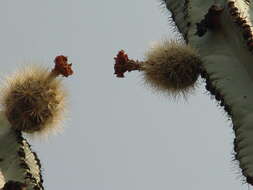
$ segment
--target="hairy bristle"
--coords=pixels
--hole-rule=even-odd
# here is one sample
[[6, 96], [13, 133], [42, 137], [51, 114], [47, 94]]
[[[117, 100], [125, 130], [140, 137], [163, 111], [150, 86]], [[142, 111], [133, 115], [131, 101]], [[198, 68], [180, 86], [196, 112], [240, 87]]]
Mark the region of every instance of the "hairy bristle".
[[156, 89], [169, 92], [171, 94], [179, 94], [187, 92], [194, 87], [194, 85], [200, 73], [200, 67], [201, 61], [195, 50], [191, 48], [191, 47], [180, 42], [172, 41], [165, 41], [158, 45], [147, 52], [146, 57], [146, 62], [142, 65], [144, 73], [144, 78], [146, 82]]
[[39, 132], [44, 132], [54, 127], [56, 123], [61, 117], [64, 111], [65, 103], [65, 93], [61, 86], [61, 83], [59, 79], [49, 80], [50, 72], [46, 69], [36, 66], [29, 66], [20, 71], [19, 71], [7, 78], [5, 85], [1, 92], [1, 102], [6, 116], [12, 127], [17, 130], [22, 131], [29, 133]]

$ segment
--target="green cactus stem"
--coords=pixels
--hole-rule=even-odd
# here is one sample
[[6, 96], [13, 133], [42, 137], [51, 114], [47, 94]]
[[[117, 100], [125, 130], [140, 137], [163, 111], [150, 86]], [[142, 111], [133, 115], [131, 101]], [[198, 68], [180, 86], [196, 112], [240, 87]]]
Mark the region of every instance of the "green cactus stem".
[[[6, 119], [3, 112], [0, 113], [0, 124], [1, 128], [0, 133], [0, 168], [5, 180], [8, 186], [8, 181], [13, 181], [21, 183], [26, 185], [26, 190], [40, 190], [44, 189], [42, 184], [43, 182], [41, 171], [41, 165], [36, 153], [32, 151], [30, 145], [22, 136], [21, 132], [12, 129], [9, 123]], [[0, 183], [4, 185], [4, 182]]]
[[206, 89], [214, 95], [216, 99], [232, 119], [235, 136], [234, 144], [235, 158], [239, 163], [243, 175], [247, 183], [253, 185], [253, 61], [253, 37], [252, 28], [253, 2], [246, 0], [163, 0], [167, 8], [172, 14], [172, 18], [183, 37], [186, 43], [197, 51], [201, 61], [200, 73], [202, 77], [206, 79]]

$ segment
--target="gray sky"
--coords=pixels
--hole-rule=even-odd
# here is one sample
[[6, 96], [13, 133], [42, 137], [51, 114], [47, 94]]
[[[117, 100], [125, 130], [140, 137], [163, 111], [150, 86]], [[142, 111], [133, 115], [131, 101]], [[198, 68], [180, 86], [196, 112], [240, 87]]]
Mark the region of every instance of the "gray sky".
[[0, 4], [0, 17], [1, 29], [0, 36], [1, 68], [0, 72], [2, 76], [9, 73], [25, 63], [40, 63], [52, 68], [54, 56], [61, 54], [67, 55], [75, 71], [75, 75], [64, 81], [70, 95], [69, 119], [65, 123], [65, 129], [63, 134], [51, 137], [48, 141], [32, 140], [33, 148], [38, 154], [43, 165], [44, 187], [48, 190], [60, 189], [115, 190], [180, 190], [247, 189], [248, 185], [242, 185], [238, 167], [232, 160], [232, 144], [234, 137], [230, 122], [224, 112], [208, 94], [204, 89], [203, 83], [187, 101], [181, 99], [176, 101], [168, 97], [154, 93], [143, 84], [140, 73], [127, 73], [125, 79], [119, 79], [113, 76], [113, 58], [119, 49], [123, 49], [128, 53], [130, 58], [142, 59], [144, 53], [151, 42], [167, 37], [173, 37], [168, 20], [169, 14], [159, 6], [159, 0], [112, 0], [108, 1], [60, 0], [24, 0], [3, 0]]

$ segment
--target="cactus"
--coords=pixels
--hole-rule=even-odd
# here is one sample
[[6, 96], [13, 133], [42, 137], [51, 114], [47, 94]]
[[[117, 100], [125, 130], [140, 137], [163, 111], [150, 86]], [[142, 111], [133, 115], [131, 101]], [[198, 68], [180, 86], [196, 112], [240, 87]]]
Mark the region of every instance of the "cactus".
[[63, 56], [57, 56], [55, 59], [55, 68], [51, 71], [38, 66], [29, 66], [8, 77], [1, 91], [1, 98], [0, 103], [3, 109], [0, 113], [0, 167], [3, 177], [3, 181], [0, 181], [4, 188], [1, 190], [40, 190], [44, 189], [41, 171], [41, 163], [36, 153], [32, 151], [30, 144], [27, 141], [22, 135], [23, 132], [31, 134], [38, 134], [50, 132], [57, 126], [57, 124], [64, 112], [65, 98], [66, 94], [62, 88], [61, 81], [56, 77], [62, 75], [66, 77], [72, 74], [71, 64], [67, 64], [67, 57]]
[[[175, 23], [184, 40], [185, 44], [192, 47], [197, 52], [199, 59], [198, 69], [195, 69], [196, 73], [192, 75], [187, 75], [193, 77], [188, 81], [192, 81], [187, 87], [193, 86], [198, 73], [206, 80], [206, 88], [216, 99], [232, 119], [235, 136], [234, 144], [235, 158], [238, 162], [246, 183], [253, 185], [253, 97], [253, 72], [252, 57], [253, 49], [252, 18], [252, 12], [253, 2], [248, 0], [162, 0], [172, 15], [172, 19]], [[124, 62], [115, 62], [115, 73], [134, 70], [138, 70], [142, 71], [143, 62], [135, 61], [138, 64], [142, 64], [136, 69], [129, 68]], [[164, 68], [163, 71], [167, 72], [167, 76], [173, 75], [173, 72], [168, 69]], [[162, 51], [167, 51], [167, 56], [171, 53], [168, 45], [167, 49]], [[167, 85], [172, 81], [171, 77], [167, 77]], [[191, 57], [187, 55], [188, 59], [182, 62], [192, 62], [189, 58]], [[175, 75], [180, 78], [176, 81], [183, 81], [180, 75]], [[178, 89], [179, 93], [186, 88]], [[153, 51], [161, 51], [161, 49], [157, 49]], [[171, 64], [167, 61], [167, 67]], [[160, 71], [155, 74], [161, 75]], [[146, 81], [149, 82], [153, 84], [153, 81]], [[155, 64], [159, 64], [160, 60]], [[154, 85], [162, 85], [158, 83]]]

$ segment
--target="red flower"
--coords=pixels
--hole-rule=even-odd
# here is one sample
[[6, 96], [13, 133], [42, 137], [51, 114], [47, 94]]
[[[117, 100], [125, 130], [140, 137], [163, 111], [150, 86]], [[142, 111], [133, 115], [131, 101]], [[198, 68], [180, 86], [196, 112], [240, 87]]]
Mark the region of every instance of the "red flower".
[[120, 50], [115, 58], [114, 57], [115, 61], [114, 70], [116, 71], [113, 73], [117, 75], [115, 76], [122, 78], [124, 77], [124, 73], [129, 70], [128, 69], [128, 67], [127, 69], [128, 63], [129, 61], [128, 56], [129, 55], [125, 54], [124, 50], [121, 50], [121, 52]]
[[54, 67], [53, 71], [66, 77], [68, 77], [68, 76], [73, 74], [73, 71], [71, 67], [73, 65], [71, 64], [66, 63], [68, 62], [68, 60], [66, 56], [60, 55], [61, 56], [57, 56], [54, 61], [55, 63], [55, 69]]

